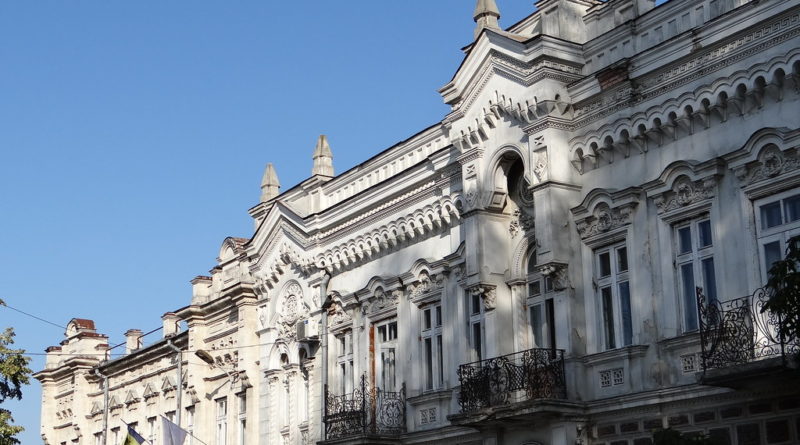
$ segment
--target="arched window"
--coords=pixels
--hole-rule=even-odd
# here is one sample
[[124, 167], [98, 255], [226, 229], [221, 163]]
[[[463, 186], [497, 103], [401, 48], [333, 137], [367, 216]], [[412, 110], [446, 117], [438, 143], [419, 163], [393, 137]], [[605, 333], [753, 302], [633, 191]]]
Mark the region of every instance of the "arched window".
[[554, 289], [551, 277], [543, 276], [537, 271], [536, 262], [536, 252], [532, 251], [528, 257], [527, 272], [527, 296], [526, 305], [528, 309], [529, 333], [529, 343], [532, 348], [556, 349], [555, 326]]

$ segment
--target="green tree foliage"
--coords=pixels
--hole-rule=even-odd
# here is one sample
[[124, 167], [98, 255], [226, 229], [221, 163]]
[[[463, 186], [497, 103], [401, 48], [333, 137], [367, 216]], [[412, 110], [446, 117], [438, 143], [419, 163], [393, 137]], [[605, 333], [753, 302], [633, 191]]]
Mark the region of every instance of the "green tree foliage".
[[[32, 371], [28, 366], [30, 358], [23, 355], [25, 350], [9, 348], [13, 344], [14, 332], [12, 328], [6, 328], [4, 332], [0, 334], [0, 404], [7, 399], [22, 399], [22, 386], [28, 384]], [[13, 419], [9, 410], [0, 408], [0, 445], [6, 445], [19, 444], [20, 442], [15, 436], [25, 429], [20, 426], [12, 425]], [[5, 302], [0, 299], [0, 305], [5, 306]]]
[[800, 274], [798, 270], [800, 266], [800, 237], [794, 237], [789, 240], [785, 258], [774, 263], [768, 272], [769, 277], [766, 286], [771, 294], [769, 300], [762, 310], [768, 310], [779, 315], [781, 319], [779, 333], [785, 343], [791, 343], [798, 338], [800, 331]]

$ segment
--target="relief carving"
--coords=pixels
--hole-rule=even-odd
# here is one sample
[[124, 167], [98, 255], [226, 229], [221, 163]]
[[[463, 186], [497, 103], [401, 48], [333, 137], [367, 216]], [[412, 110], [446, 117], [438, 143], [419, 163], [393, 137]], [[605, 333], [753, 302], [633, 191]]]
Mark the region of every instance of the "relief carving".
[[712, 177], [694, 182], [684, 175], [676, 181], [671, 191], [668, 191], [654, 198], [655, 203], [659, 214], [672, 211], [680, 208], [712, 198], [714, 195], [716, 180]]
[[613, 208], [610, 208], [605, 202], [597, 205], [592, 215], [576, 222], [577, 229], [582, 239], [601, 234], [624, 226], [630, 223], [633, 211], [635, 207], [635, 203], [628, 204]]
[[484, 307], [487, 311], [495, 309], [496, 305], [496, 286], [483, 283], [478, 283], [478, 284], [471, 286], [466, 289], [468, 295], [473, 296], [478, 295], [483, 299]]

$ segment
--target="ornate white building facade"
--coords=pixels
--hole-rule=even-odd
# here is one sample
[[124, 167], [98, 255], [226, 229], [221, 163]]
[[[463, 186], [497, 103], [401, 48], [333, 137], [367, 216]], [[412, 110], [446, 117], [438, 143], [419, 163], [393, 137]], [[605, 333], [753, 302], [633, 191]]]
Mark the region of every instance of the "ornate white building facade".
[[[46, 369], [36, 375], [43, 385], [42, 432], [46, 444], [110, 443], [122, 420], [146, 427], [159, 413], [173, 417], [206, 444], [396, 443], [645, 445], [658, 427], [712, 435], [735, 445], [800, 443], [800, 386], [788, 370], [797, 341], [775, 336], [775, 318], [759, 311], [768, 264], [780, 257], [790, 236], [800, 233], [800, 4], [789, 0], [672, 0], [656, 7], [651, 0], [542, 0], [534, 13], [504, 31], [496, 25], [500, 14], [493, 0], [478, 0], [475, 37], [453, 79], [439, 91], [452, 110], [443, 120], [341, 175], [334, 175], [332, 151], [323, 135], [314, 150], [312, 177], [281, 193], [271, 164], [263, 176], [261, 202], [249, 210], [256, 227], [250, 239], [226, 238], [211, 276], [194, 279], [191, 305], [165, 315], [164, 339], [139, 349], [134, 330], [126, 357], [104, 362], [94, 353], [109, 348], [89, 320], [73, 320], [61, 346], [50, 348]], [[188, 322], [183, 333], [173, 327], [179, 319]]]

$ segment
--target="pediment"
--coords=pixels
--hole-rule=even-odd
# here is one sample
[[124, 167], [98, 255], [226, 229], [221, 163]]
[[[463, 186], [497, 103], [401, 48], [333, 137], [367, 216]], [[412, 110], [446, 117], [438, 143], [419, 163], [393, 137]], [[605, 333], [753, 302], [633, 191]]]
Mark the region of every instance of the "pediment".
[[[517, 85], [521, 91], [543, 79], [549, 78], [557, 80], [561, 83], [571, 83], [581, 77], [582, 56], [580, 46], [546, 36], [537, 36], [521, 42], [517, 36], [506, 33], [487, 30], [478, 39], [468, 53], [449, 83], [439, 90], [445, 102], [452, 106], [452, 113], [448, 118], [463, 116], [476, 104], [484, 106], [478, 99], [483, 91], [497, 89], [497, 79], [505, 79], [509, 85]], [[551, 91], [551, 95], [559, 94]], [[558, 59], [552, 54], [558, 54]]]

